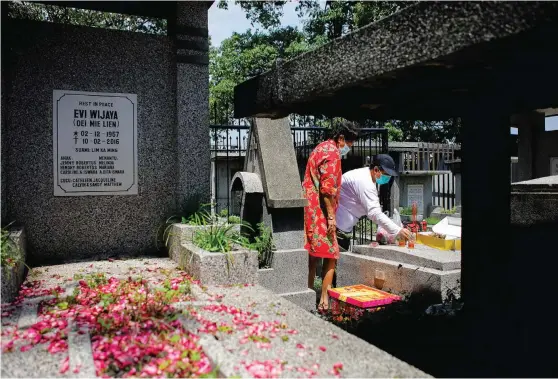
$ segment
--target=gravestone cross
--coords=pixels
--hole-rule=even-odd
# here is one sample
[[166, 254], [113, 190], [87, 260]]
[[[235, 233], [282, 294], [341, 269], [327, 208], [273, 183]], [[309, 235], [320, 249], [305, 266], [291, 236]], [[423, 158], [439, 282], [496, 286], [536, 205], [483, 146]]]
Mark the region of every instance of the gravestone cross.
[[236, 173], [231, 183], [231, 192], [242, 191], [241, 216], [243, 220], [251, 224], [254, 230], [257, 223], [262, 222], [271, 228], [277, 250], [302, 248], [304, 244], [304, 230], [303, 209], [307, 202], [304, 197], [288, 118], [276, 120], [257, 118], [253, 120], [245, 161], [244, 171]]

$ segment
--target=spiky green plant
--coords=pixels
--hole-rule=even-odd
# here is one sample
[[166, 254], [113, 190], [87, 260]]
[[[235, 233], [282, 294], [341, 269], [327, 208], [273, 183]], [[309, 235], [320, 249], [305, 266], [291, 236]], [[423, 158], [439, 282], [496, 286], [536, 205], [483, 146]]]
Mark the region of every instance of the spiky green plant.
[[[227, 256], [227, 269], [230, 270], [230, 266], [234, 266], [234, 259], [232, 253], [234, 246], [240, 246], [245, 248], [252, 249], [253, 247], [248, 238], [235, 230], [236, 225], [226, 224], [212, 224], [195, 232], [193, 238], [193, 243], [199, 247], [209, 252], [222, 253]], [[246, 223], [241, 223], [242, 226], [249, 230], [253, 230], [250, 225]]]
[[228, 217], [228, 222], [231, 224], [241, 224], [241, 222], [242, 222], [240, 217], [232, 215]]
[[257, 224], [259, 235], [255, 236], [254, 240], [256, 240], [251, 244], [252, 248], [258, 251], [258, 256], [259, 264], [260, 268], [267, 267], [271, 267], [273, 252], [275, 249], [275, 245], [273, 241], [271, 229], [263, 223]]
[[172, 225], [178, 223], [199, 226], [211, 224], [216, 222], [217, 218], [211, 214], [211, 204], [201, 204], [198, 210], [191, 214], [180, 215], [180, 214], [173, 215], [167, 218], [163, 224], [158, 228], [156, 236], [156, 244], [157, 248], [161, 248], [161, 243], [168, 248], [168, 243], [171, 236]]
[[13, 222], [1, 228], [1, 238], [0, 263], [2, 267], [9, 268], [4, 273], [9, 276], [8, 279], [12, 278], [11, 277], [11, 269], [15, 267], [19, 264], [23, 264], [29, 268], [25, 263], [23, 258], [22, 253], [17, 243], [13, 239], [10, 234], [9, 229]]

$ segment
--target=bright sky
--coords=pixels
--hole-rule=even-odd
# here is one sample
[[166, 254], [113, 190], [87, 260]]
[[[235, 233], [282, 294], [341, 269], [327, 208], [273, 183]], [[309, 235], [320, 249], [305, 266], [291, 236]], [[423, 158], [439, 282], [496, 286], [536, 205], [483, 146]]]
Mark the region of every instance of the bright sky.
[[[551, 131], [558, 130], [558, 116], [554, 116], [550, 117], [545, 118], [545, 130], [547, 131]], [[510, 128], [511, 130], [511, 134], [517, 134], [517, 128]]]
[[[227, 10], [217, 8], [218, 1], [215, 1], [209, 10], [208, 14], [209, 28], [209, 33], [211, 37], [213, 46], [219, 46], [222, 41], [231, 36], [235, 32], [241, 33], [252, 27], [250, 21], [246, 19], [245, 14], [240, 7], [234, 4], [234, 1], [229, 1], [229, 9]], [[300, 26], [301, 23], [295, 10], [297, 2], [288, 2], [284, 8], [284, 13], [281, 21], [283, 26]]]
[[[241, 33], [252, 27], [249, 20], [245, 18], [245, 14], [240, 7], [234, 4], [234, 1], [229, 1], [229, 10], [218, 9], [217, 5], [218, 1], [215, 1], [211, 7], [208, 14], [209, 22], [209, 33], [211, 37], [213, 46], [219, 46], [222, 41], [230, 36], [235, 32]], [[285, 5], [283, 16], [281, 20], [283, 26], [293, 26], [300, 27], [301, 23], [295, 11], [296, 6], [296, 2], [291, 1]], [[546, 118], [546, 130], [558, 130], [558, 116]], [[517, 134], [517, 128], [511, 128], [511, 134]]]

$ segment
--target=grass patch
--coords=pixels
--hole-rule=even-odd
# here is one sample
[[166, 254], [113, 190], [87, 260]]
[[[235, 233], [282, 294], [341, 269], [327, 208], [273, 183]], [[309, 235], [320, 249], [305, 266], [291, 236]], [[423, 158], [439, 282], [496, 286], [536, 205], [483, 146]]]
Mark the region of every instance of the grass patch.
[[427, 219], [426, 217], [427, 224], [430, 225], [434, 225], [441, 221], [441, 220], [435, 217], [428, 217]]

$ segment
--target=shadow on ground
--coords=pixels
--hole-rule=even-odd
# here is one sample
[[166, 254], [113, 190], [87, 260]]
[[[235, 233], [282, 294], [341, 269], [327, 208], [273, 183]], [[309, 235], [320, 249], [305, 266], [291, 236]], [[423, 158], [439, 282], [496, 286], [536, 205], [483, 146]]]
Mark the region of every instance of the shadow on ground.
[[367, 313], [356, 321], [352, 320], [340, 322], [330, 313], [321, 317], [339, 326], [348, 332], [427, 373], [436, 377], [461, 377], [465, 366], [466, 354], [464, 346], [465, 328], [464, 318], [460, 311], [455, 311], [451, 314], [441, 314], [435, 315], [425, 313], [429, 306], [440, 303], [439, 295], [426, 290], [422, 290], [405, 299], [404, 301]]

